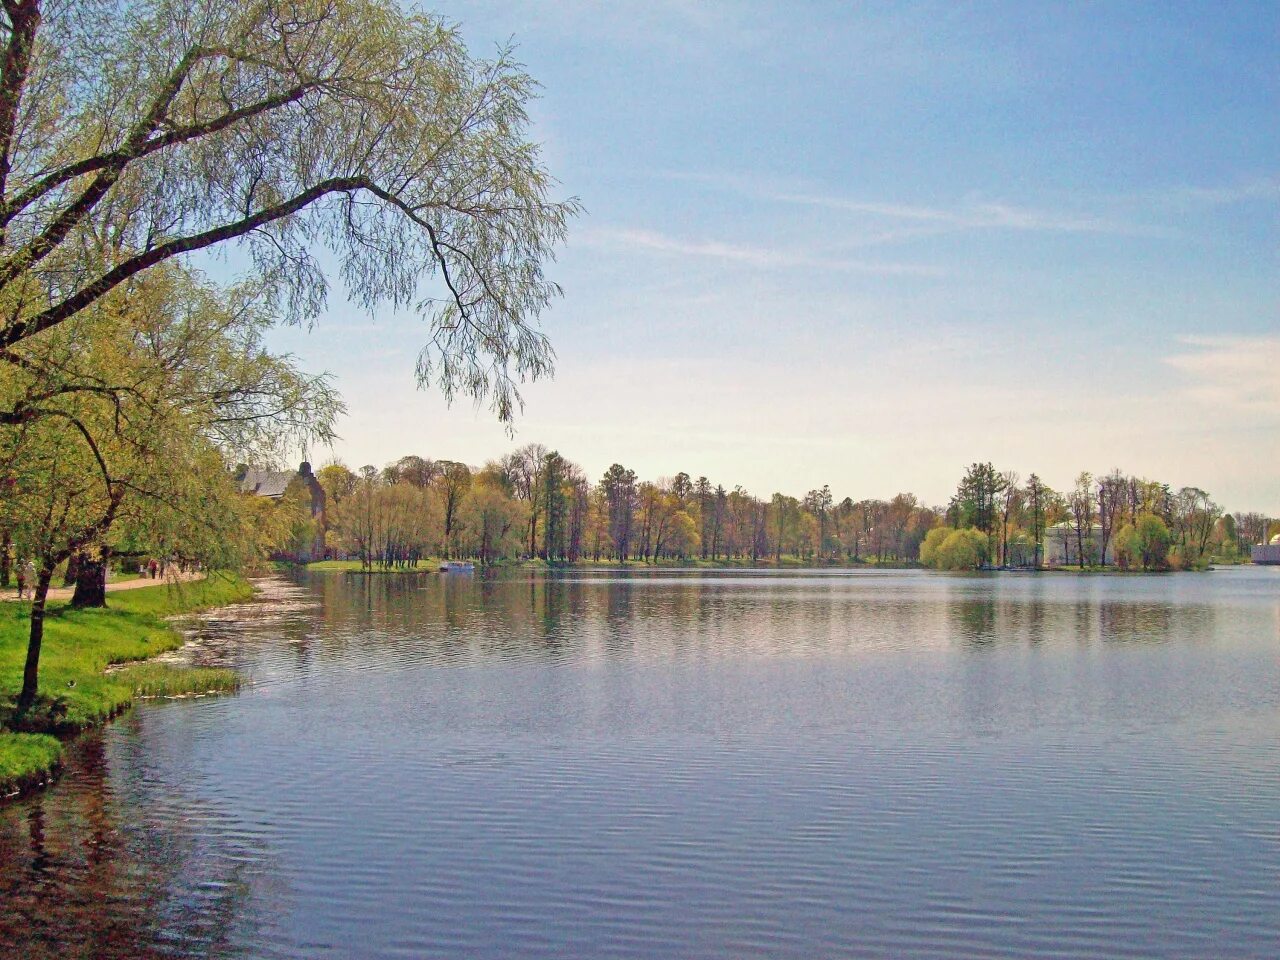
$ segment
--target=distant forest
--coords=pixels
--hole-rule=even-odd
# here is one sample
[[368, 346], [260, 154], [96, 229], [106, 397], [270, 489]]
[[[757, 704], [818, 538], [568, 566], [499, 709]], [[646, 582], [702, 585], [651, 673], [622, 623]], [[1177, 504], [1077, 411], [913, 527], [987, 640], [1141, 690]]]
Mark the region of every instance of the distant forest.
[[558, 564], [588, 561], [898, 564], [921, 561], [921, 548], [933, 530], [932, 546], [941, 546], [949, 531], [970, 531], [968, 547], [957, 557], [926, 548], [924, 559], [938, 566], [1040, 565], [1046, 529], [1066, 523], [1078, 533], [1082, 565], [1092, 541], [1109, 542], [1144, 517], [1158, 517], [1169, 539], [1157, 566], [1195, 566], [1211, 557], [1236, 558], [1268, 533], [1268, 518], [1256, 513], [1226, 514], [1203, 489], [1179, 488], [1113, 471], [1100, 477], [1082, 472], [1068, 491], [1053, 490], [1034, 474], [1025, 479], [982, 462], [968, 467], [948, 505], [927, 505], [908, 492], [887, 500], [840, 498], [825, 485], [798, 497], [777, 492], [766, 498], [683, 472], [646, 481], [617, 463], [596, 480], [558, 452], [535, 442], [477, 468], [455, 461], [408, 455], [380, 470], [369, 465], [355, 471], [336, 461], [316, 471], [328, 499], [323, 531], [317, 531], [308, 511], [298, 508], [288, 543], [308, 544], [323, 532], [326, 556], [361, 560], [368, 566], [411, 567], [430, 557], [477, 559], [482, 563], [535, 558]]

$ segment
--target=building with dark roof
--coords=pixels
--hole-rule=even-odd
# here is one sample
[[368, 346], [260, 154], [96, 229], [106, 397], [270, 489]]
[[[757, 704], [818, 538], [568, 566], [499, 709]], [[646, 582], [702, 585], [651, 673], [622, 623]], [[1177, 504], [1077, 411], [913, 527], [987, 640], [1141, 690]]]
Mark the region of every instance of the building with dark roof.
[[291, 491], [296, 492], [304, 503], [309, 503], [310, 515], [315, 524], [315, 533], [312, 543], [287, 558], [303, 562], [323, 558], [325, 554], [325, 533], [327, 528], [325, 491], [314, 474], [310, 463], [303, 461], [297, 471], [274, 471], [248, 467], [239, 479], [239, 489], [243, 494], [280, 501]]

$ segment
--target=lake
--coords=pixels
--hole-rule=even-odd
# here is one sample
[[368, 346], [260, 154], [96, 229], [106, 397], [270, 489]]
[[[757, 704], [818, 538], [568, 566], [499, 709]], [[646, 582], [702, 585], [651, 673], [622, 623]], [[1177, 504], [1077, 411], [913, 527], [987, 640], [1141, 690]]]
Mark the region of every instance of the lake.
[[371, 578], [334, 574], [265, 581], [263, 599], [198, 620], [189, 659], [238, 667], [249, 681], [240, 695], [144, 706], [75, 744], [64, 778], [47, 792], [0, 808], [0, 955], [19, 957], [1024, 957], [1274, 957], [1280, 954], [1280, 568], [1234, 568], [1201, 575], [949, 575], [915, 571], [607, 571]]

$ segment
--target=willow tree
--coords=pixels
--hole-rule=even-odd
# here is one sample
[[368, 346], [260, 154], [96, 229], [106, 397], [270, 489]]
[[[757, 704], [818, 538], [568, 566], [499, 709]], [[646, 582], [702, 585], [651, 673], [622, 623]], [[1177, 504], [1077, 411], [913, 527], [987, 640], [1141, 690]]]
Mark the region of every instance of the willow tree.
[[[5, 489], [0, 514], [36, 567], [23, 685], [16, 705], [21, 715], [31, 708], [36, 698], [46, 600], [54, 568], [81, 550], [103, 541], [121, 513], [128, 497], [145, 490], [156, 505], [168, 508], [180, 499], [170, 481], [186, 474], [171, 468], [174, 463], [197, 471], [209, 462], [189, 442], [194, 438], [165, 423], [164, 408], [148, 402], [135, 404], [130, 390], [99, 392], [85, 389], [60, 393], [46, 389], [43, 380], [25, 382], [10, 369], [0, 380], [0, 392], [16, 411], [39, 411], [39, 418], [31, 418], [0, 434], [0, 473]], [[66, 333], [76, 332], [82, 322], [67, 325]]]
[[[326, 303], [328, 279], [316, 252], [326, 248], [353, 299], [364, 305], [414, 310], [429, 323], [416, 371], [420, 383], [489, 403], [500, 420], [510, 420], [519, 404], [518, 383], [550, 372], [552, 352], [536, 321], [559, 289], [543, 275], [577, 205], [550, 199], [552, 182], [526, 132], [533, 82], [507, 49], [486, 60], [471, 56], [452, 27], [433, 15], [408, 13], [390, 0], [3, 0], [0, 32], [0, 291], [9, 307], [0, 318], [0, 349], [10, 349], [66, 322], [132, 278], [167, 261], [231, 242], [242, 246], [254, 280], [267, 288], [278, 316], [297, 323], [313, 319]], [[0, 423], [18, 423], [15, 410], [0, 411]]]
[[19, 713], [30, 708], [36, 696], [45, 602], [53, 569], [73, 556], [82, 557], [81, 571], [101, 569], [106, 550], [122, 536], [214, 565], [231, 565], [239, 548], [254, 543], [257, 533], [244, 512], [251, 506], [236, 494], [227, 465], [235, 452], [265, 452], [297, 438], [328, 437], [340, 406], [325, 378], [308, 378], [265, 349], [260, 336], [269, 319], [242, 288], [217, 291], [170, 264], [117, 288], [63, 324], [10, 348], [0, 370], [0, 405], [14, 413], [16, 423], [0, 431], [0, 525], [11, 530], [38, 567]]
[[[150, 405], [158, 405], [222, 456], [224, 463], [279, 461], [294, 445], [332, 442], [334, 420], [343, 408], [326, 375], [310, 376], [298, 370], [291, 358], [270, 353], [262, 338], [273, 322], [260, 288], [244, 285], [217, 288], [198, 275], [167, 263], [130, 281], [102, 301], [104, 318], [81, 326], [92, 346], [58, 363], [59, 383], [94, 383], [98, 392], [127, 390], [127, 395], [115, 401], [115, 410], [151, 413]], [[138, 515], [128, 511], [97, 541], [84, 545], [78, 554], [75, 606], [105, 606], [106, 558], [116, 542], [126, 541], [150, 553], [161, 550], [195, 558], [203, 534], [191, 532], [191, 523], [171, 511], [155, 511], [148, 506]], [[211, 478], [192, 474], [194, 464], [168, 465], [174, 476], [185, 472], [193, 490], [207, 490]], [[125, 418], [114, 418], [109, 429], [127, 432], [134, 429]], [[147, 502], [144, 490], [127, 502]]]

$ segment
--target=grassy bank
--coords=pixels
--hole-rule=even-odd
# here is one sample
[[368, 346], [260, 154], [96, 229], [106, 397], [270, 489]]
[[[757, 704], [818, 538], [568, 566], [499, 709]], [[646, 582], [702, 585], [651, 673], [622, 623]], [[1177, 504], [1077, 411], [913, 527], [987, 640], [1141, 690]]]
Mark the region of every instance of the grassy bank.
[[[495, 569], [614, 569], [625, 567], [639, 570], [657, 568], [698, 569], [810, 569], [821, 568], [844, 569], [897, 569], [918, 567], [919, 563], [899, 561], [878, 561], [874, 559], [865, 559], [858, 561], [819, 561], [785, 557], [780, 562], [770, 558], [762, 558], [754, 562], [748, 559], [734, 559], [706, 560], [695, 558], [682, 560], [665, 558], [657, 561], [632, 560], [624, 564], [616, 560], [600, 560], [584, 559], [572, 563], [537, 559], [525, 560], [500, 560], [489, 565]], [[313, 572], [348, 572], [380, 574], [420, 574], [437, 572], [440, 560], [422, 560], [417, 567], [398, 567], [384, 568], [376, 566], [371, 570], [364, 570], [359, 560], [332, 560], [312, 562], [304, 565], [306, 570]]]
[[833, 569], [861, 570], [866, 569], [901, 569], [919, 567], [918, 563], [894, 560], [878, 561], [873, 558], [863, 558], [858, 561], [806, 559], [787, 556], [778, 561], [771, 557], [761, 558], [755, 561], [745, 558], [722, 559], [714, 560], [697, 558], [681, 559], [665, 558], [654, 561], [632, 559], [625, 563], [615, 560], [603, 559], [599, 560], [587, 559], [571, 562], [549, 562], [541, 559], [501, 562], [495, 566], [539, 569], [582, 569], [599, 568], [612, 569], [625, 568], [638, 570], [658, 568], [693, 569], [792, 569], [796, 570]]
[[350, 572], [370, 574], [420, 574], [437, 572], [441, 561], [434, 559], [422, 559], [416, 567], [391, 567], [385, 568], [375, 564], [371, 569], [364, 569], [359, 560], [329, 560], [312, 562], [304, 565], [306, 570], [316, 572]]
[[67, 735], [107, 720], [141, 697], [186, 695], [234, 689], [237, 679], [232, 671], [182, 668], [170, 665], [142, 663], [108, 672], [108, 667], [146, 659], [182, 645], [182, 636], [165, 621], [165, 617], [245, 600], [252, 596], [252, 587], [241, 578], [216, 573], [205, 580], [110, 593], [106, 610], [75, 610], [63, 603], [49, 604], [40, 669], [40, 704], [21, 724], [22, 732], [13, 731], [12, 707], [20, 689], [29, 627], [29, 603], [0, 603], [0, 797], [43, 780], [56, 765], [61, 754], [60, 743], [49, 734]]
[[17, 734], [0, 732], [0, 800], [44, 783], [57, 769], [60, 764], [63, 747], [57, 738], [43, 734]]

